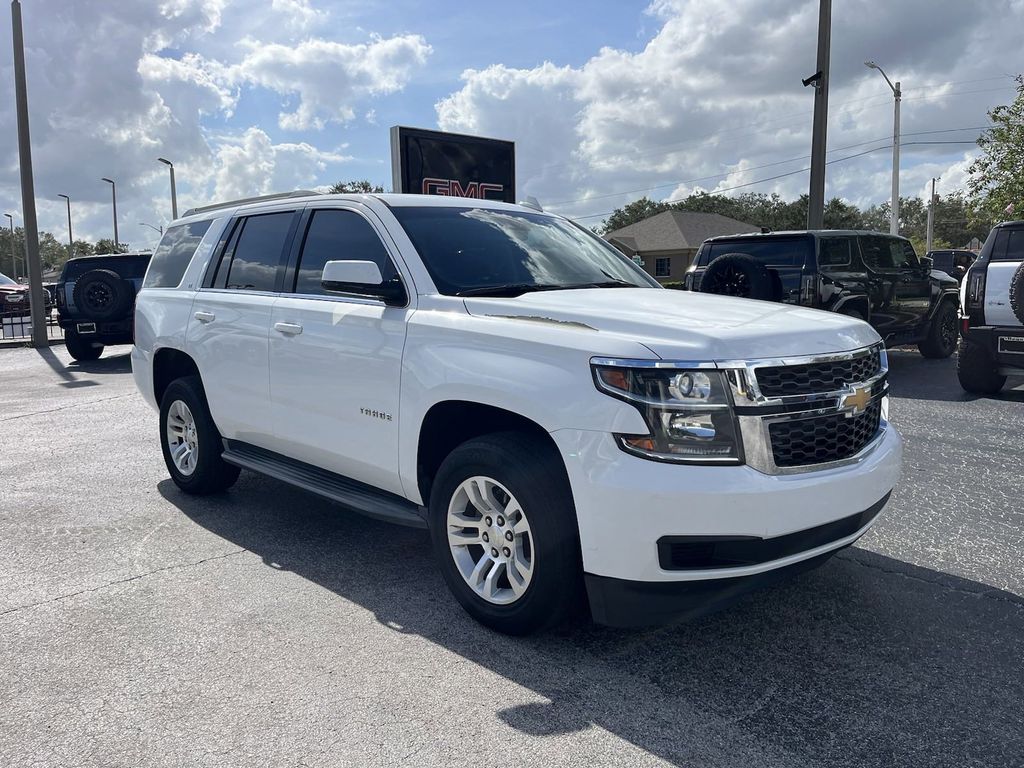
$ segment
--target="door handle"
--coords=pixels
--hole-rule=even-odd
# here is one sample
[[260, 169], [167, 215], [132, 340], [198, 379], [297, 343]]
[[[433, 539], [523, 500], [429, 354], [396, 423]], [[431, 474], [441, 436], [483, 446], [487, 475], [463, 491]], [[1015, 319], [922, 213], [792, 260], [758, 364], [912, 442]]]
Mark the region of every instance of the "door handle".
[[198, 311], [194, 313], [195, 319], [201, 322], [206, 323], [212, 322], [215, 318], [215, 314], [211, 312], [203, 311]]
[[293, 323], [281, 322], [276, 322], [274, 325], [274, 329], [282, 334], [291, 335], [297, 335], [301, 333], [303, 329], [301, 325]]

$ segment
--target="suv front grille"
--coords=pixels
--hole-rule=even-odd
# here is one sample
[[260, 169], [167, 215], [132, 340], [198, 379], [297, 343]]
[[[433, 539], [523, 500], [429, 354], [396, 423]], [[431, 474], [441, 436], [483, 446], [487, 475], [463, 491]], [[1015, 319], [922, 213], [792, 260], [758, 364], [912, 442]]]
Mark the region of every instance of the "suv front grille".
[[877, 433], [880, 425], [881, 403], [877, 400], [867, 407], [863, 413], [849, 418], [845, 413], [836, 413], [801, 419], [774, 422], [768, 426], [773, 457], [777, 467], [795, 467], [837, 461], [853, 457], [868, 445]]
[[790, 366], [762, 367], [756, 369], [756, 378], [762, 395], [766, 397], [780, 397], [788, 395], [801, 395], [834, 392], [842, 389], [848, 385], [866, 382], [879, 374], [881, 370], [880, 351], [875, 347], [867, 354], [852, 359], [804, 364]]

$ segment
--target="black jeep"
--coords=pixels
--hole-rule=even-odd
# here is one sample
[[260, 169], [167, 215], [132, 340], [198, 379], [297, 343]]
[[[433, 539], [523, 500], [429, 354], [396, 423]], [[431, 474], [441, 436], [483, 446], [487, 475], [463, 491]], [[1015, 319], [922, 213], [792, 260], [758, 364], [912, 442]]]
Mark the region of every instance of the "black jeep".
[[60, 325], [64, 330], [66, 348], [75, 360], [96, 360], [101, 354], [105, 345], [131, 344], [133, 340], [133, 318], [135, 295], [141, 284], [151, 257], [150, 253], [130, 253], [91, 256], [71, 259], [66, 263], [56, 288], [56, 294]]
[[690, 290], [790, 303], [849, 315], [870, 323], [889, 346], [916, 343], [922, 355], [933, 358], [947, 358], [957, 349], [959, 296], [957, 281], [945, 273], [933, 270], [930, 260], [918, 257], [909, 239], [867, 231], [817, 230], [726, 236], [707, 239], [701, 246], [685, 278], [685, 287]]

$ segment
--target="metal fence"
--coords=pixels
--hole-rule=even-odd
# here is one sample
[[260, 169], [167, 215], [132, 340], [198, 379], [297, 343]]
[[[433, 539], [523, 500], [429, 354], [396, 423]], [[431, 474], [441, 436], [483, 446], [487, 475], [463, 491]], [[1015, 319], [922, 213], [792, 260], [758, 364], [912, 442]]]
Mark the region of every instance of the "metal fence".
[[[6, 311], [0, 312], [0, 341], [29, 341], [32, 333], [32, 322], [28, 312], [21, 310], [19, 311]], [[46, 316], [47, 337], [51, 339], [64, 339], [64, 333], [57, 321], [57, 314], [55, 310], [47, 307]]]

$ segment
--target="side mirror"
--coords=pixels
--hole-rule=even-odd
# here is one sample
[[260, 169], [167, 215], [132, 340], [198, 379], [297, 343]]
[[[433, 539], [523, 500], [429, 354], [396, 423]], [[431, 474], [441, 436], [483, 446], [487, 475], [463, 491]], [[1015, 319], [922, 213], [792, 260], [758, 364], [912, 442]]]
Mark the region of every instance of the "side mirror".
[[922, 266], [929, 270], [933, 269], [934, 262], [933, 258], [925, 256], [920, 259]]
[[322, 273], [321, 286], [328, 291], [380, 298], [388, 305], [404, 305], [408, 299], [403, 285], [397, 277], [384, 282], [380, 269], [376, 263], [371, 261], [338, 260], [326, 262]]

